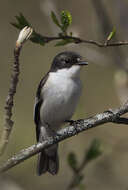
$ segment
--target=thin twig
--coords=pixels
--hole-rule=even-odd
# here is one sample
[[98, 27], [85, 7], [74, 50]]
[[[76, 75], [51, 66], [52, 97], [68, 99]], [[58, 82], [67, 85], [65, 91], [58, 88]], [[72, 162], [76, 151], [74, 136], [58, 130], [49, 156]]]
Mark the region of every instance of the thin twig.
[[74, 170], [73, 176], [71, 182], [70, 180], [70, 184], [68, 186], [67, 190], [68, 190], [72, 189], [78, 185], [79, 181], [79, 179], [82, 175], [81, 174], [85, 167], [88, 163], [89, 162], [85, 159], [84, 159], [77, 170]]
[[[98, 22], [99, 22], [100, 28], [102, 32], [103, 36], [106, 36], [105, 42], [104, 42], [106, 45], [110, 43], [110, 41], [113, 37], [109, 39], [110, 35], [110, 31], [113, 31], [114, 28], [112, 23], [112, 19], [110, 15], [107, 11], [106, 7], [103, 1], [102, 0], [94, 1], [96, 0], [91, 0], [96, 13]], [[125, 63], [126, 62], [124, 58], [125, 58], [125, 55], [123, 50], [121, 49], [123, 48], [116, 48], [116, 52], [113, 48], [112, 53], [112, 62], [116, 65], [121, 69], [125, 70], [127, 73], [128, 71], [127, 67]], [[118, 36], [115, 30], [114, 41], [117, 42], [118, 40]], [[126, 43], [119, 42], [118, 45], [119, 46], [123, 44], [124, 45], [126, 45]], [[106, 35], [107, 33], [107, 37]], [[116, 46], [116, 43], [115, 44]]]
[[11, 120], [12, 114], [12, 110], [14, 102], [14, 96], [16, 92], [17, 84], [18, 84], [20, 71], [19, 64], [19, 58], [22, 47], [22, 45], [28, 38], [31, 34], [33, 29], [26, 27], [20, 32], [17, 42], [16, 40], [16, 46], [14, 50], [14, 57], [13, 72], [11, 76], [10, 86], [8, 94], [5, 105], [5, 116], [4, 127], [0, 142], [0, 155], [2, 155], [8, 143], [10, 134], [11, 133], [14, 122]]
[[[128, 45], [128, 41], [119, 41], [111, 43], [112, 42], [104, 43], [106, 42], [102, 43], [94, 40], [87, 40], [77, 37], [67, 35], [65, 36], [60, 35], [62, 36], [47, 37], [49, 36], [43, 36], [39, 34], [40, 36], [40, 41], [42, 37], [42, 42], [48, 43], [52, 41], [58, 40], [62, 40], [63, 38], [63, 40], [70, 39], [75, 41], [71, 43], [75, 43], [77, 44], [81, 43], [92, 44], [99, 47], [106, 47], [104, 48], [108, 47], [121, 46]], [[30, 39], [31, 41], [31, 38]]]
[[[99, 126], [106, 123], [112, 122], [116, 123], [116, 120], [119, 125], [119, 120], [120, 116], [126, 113], [128, 113], [128, 103], [125, 104], [119, 108], [118, 109], [106, 111], [102, 113], [96, 115], [92, 117], [87, 119], [83, 119], [76, 121], [70, 126], [60, 130], [61, 131], [58, 131], [55, 137], [50, 137], [46, 140], [41, 143], [39, 143], [35, 145], [33, 145], [27, 148], [22, 150], [11, 158], [6, 161], [0, 168], [0, 172], [4, 172], [8, 170], [18, 164], [29, 158], [38, 153], [44, 148], [46, 148], [65, 139], [69, 138], [83, 131]], [[123, 125], [128, 123], [124, 121]]]

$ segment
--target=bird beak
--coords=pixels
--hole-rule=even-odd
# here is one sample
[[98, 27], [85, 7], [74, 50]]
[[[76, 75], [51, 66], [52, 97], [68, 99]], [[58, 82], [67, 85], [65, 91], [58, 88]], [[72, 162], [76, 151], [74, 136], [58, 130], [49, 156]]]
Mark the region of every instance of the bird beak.
[[88, 62], [82, 60], [78, 62], [78, 65], [83, 66], [89, 65], [88, 64]]

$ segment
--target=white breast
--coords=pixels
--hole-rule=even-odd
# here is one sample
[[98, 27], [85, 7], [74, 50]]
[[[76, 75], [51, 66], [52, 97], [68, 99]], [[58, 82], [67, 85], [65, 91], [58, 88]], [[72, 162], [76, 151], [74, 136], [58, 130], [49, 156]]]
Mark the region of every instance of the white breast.
[[76, 106], [78, 102], [79, 97], [81, 93], [81, 83], [79, 77], [79, 72], [80, 68], [76, 66], [78, 68], [74, 68], [70, 70], [68, 70], [62, 69], [57, 72], [51, 72], [45, 86], [44, 87], [42, 91], [43, 101], [44, 99], [43, 106], [42, 104], [40, 115], [41, 113], [41, 120], [42, 122], [46, 122], [52, 125], [52, 126], [56, 125], [55, 126], [59, 125], [65, 121], [71, 118], [75, 110]]

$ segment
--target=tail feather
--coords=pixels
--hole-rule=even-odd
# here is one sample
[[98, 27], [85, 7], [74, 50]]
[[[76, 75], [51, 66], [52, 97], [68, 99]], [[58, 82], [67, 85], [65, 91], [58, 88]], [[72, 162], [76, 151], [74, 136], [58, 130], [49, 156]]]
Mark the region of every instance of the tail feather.
[[39, 176], [44, 173], [47, 172], [48, 168], [48, 164], [47, 160], [48, 160], [47, 156], [44, 151], [43, 151], [39, 153], [37, 163], [37, 175]]
[[41, 153], [40, 152], [38, 156], [37, 169], [37, 175], [40, 175], [38, 176], [42, 175], [42, 174], [47, 172], [47, 171], [53, 175], [57, 174], [59, 169], [59, 161], [58, 157], [57, 148], [52, 155], [49, 155], [44, 149]]
[[51, 173], [53, 175], [57, 174], [59, 169], [59, 162], [57, 150], [56, 150], [55, 154], [52, 156], [48, 156], [48, 167], [47, 168], [49, 173]]

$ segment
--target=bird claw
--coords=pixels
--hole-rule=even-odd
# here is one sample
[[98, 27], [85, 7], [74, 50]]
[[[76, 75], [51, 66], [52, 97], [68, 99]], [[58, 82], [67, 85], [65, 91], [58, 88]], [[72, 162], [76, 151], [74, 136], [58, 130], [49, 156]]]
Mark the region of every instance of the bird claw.
[[79, 131], [77, 129], [77, 125], [76, 121], [72, 120], [66, 120], [65, 122], [69, 123], [70, 125], [74, 126], [76, 133], [78, 134]]
[[113, 114], [113, 110], [111, 109], [106, 110], [108, 111], [104, 111], [104, 113], [108, 113]]
[[71, 125], [72, 125], [76, 122], [73, 120], [65, 120], [65, 122], [70, 124]]

